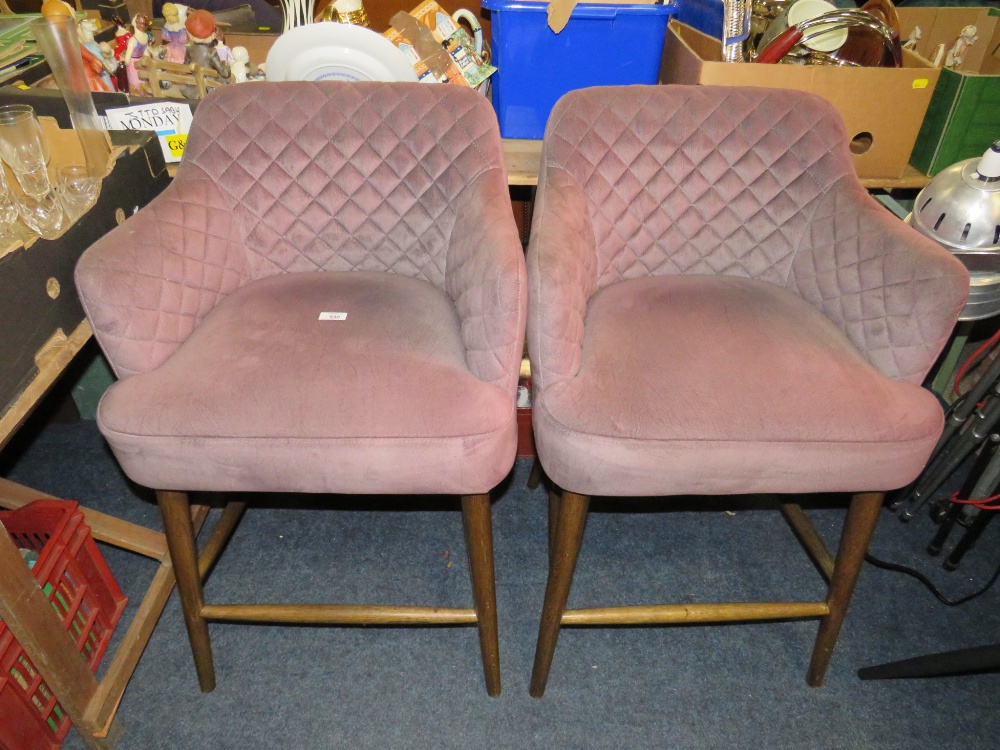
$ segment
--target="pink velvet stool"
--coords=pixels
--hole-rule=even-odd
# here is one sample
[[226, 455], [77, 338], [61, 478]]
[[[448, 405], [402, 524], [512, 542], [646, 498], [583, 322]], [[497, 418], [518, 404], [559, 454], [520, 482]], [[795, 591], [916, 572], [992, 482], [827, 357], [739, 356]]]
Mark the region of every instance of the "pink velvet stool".
[[[157, 491], [201, 687], [208, 692], [215, 684], [208, 621], [255, 621], [339, 624], [478, 624], [487, 691], [499, 695], [500, 683], [489, 491], [507, 475], [514, 462], [517, 437], [515, 394], [523, 346], [526, 293], [524, 260], [512, 213], [497, 121], [486, 98], [466, 88], [416, 84], [243, 83], [214, 91], [199, 105], [176, 179], [157, 199], [89, 249], [78, 265], [76, 281], [95, 334], [119, 378], [99, 405], [98, 424], [128, 477]], [[201, 581], [238, 521], [245, 504], [232, 501], [198, 559], [188, 497], [189, 491], [461, 495], [475, 602], [473, 609], [363, 605], [205, 604]]]
[[[540, 463], [556, 489], [550, 495], [550, 567], [530, 692], [538, 698], [545, 688], [561, 625], [739, 621], [818, 617], [820, 625], [807, 680], [816, 686], [823, 678], [885, 493], [917, 477], [940, 433], [944, 416], [935, 396], [919, 386], [947, 339], [968, 293], [968, 276], [961, 263], [883, 209], [858, 183], [840, 116], [824, 100], [804, 93], [756, 88], [637, 86], [571, 91], [555, 107], [548, 123], [528, 256], [529, 294], [528, 339], [532, 375], [535, 442]], [[734, 495], [779, 492], [783, 509], [830, 580], [825, 601], [691, 604], [566, 610], [590, 496]], [[829, 555], [794, 499], [794, 493], [853, 493], [837, 559]]]

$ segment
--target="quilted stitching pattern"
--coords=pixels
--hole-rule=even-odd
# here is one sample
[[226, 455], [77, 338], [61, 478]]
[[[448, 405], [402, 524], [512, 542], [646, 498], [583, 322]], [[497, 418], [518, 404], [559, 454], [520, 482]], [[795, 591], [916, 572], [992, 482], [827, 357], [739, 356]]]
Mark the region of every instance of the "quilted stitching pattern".
[[547, 132], [546, 163], [570, 172], [587, 196], [598, 252], [598, 288], [615, 281], [652, 274], [685, 273], [732, 274], [781, 282], [786, 276], [794, 249], [806, 225], [804, 210], [832, 180], [852, 169], [847, 153], [830, 145], [844, 142], [842, 125], [824, 102], [813, 97], [788, 96], [787, 92], [698, 87], [631, 87], [591, 89], [555, 108]]
[[185, 158], [172, 185], [146, 208], [88, 250], [77, 270], [78, 287], [100, 342], [120, 377], [150, 370], [166, 359], [222, 297], [249, 281], [281, 273], [307, 271], [386, 271], [428, 280], [449, 293], [462, 319], [469, 367], [480, 378], [514, 392], [522, 346], [525, 297], [523, 258], [510, 206], [497, 121], [487, 100], [466, 88], [412, 84], [300, 83], [250, 83], [218, 89], [199, 106], [190, 134]]
[[462, 324], [462, 333], [468, 368], [481, 379], [494, 384], [515, 395], [523, 349], [526, 308], [526, 275], [523, 252], [510, 204], [506, 174], [501, 170], [493, 170], [480, 176], [478, 185], [464, 193], [457, 209], [457, 219], [448, 255], [446, 291], [453, 300]]
[[569, 94], [556, 105], [548, 125], [529, 260], [531, 285], [528, 336], [539, 389], [574, 376], [579, 367], [587, 299], [597, 289], [620, 280], [659, 274], [730, 274], [765, 280], [793, 289], [835, 322], [873, 365], [888, 377], [919, 383], [942, 348], [968, 293], [968, 277], [962, 265], [941, 248], [912, 231], [877, 205], [856, 180], [842, 125], [831, 106], [817, 97], [793, 91], [718, 87], [601, 87]]
[[544, 186], [536, 200], [528, 258], [530, 287], [529, 304], [528, 346], [531, 358], [533, 386], [539, 393], [551, 383], [573, 377], [580, 367], [588, 299], [596, 288], [597, 252], [583, 192], [564, 171], [550, 168], [543, 164], [539, 184]]
[[876, 368], [889, 377], [920, 384], [946, 341], [968, 294], [968, 276], [963, 266], [934, 243], [903, 226], [889, 215], [855, 181], [841, 180], [820, 202], [809, 225], [809, 232], [791, 270], [788, 285], [837, 324]]
[[453, 202], [469, 181], [485, 169], [503, 167], [494, 116], [485, 100], [462, 91], [415, 85], [395, 87], [404, 95], [387, 95], [387, 84], [353, 85], [310, 83], [280, 84], [252, 83], [205, 100], [192, 127], [186, 159], [206, 173], [231, 200], [244, 237], [254, 278], [292, 271], [390, 271], [424, 279], [443, 287], [447, 244], [455, 221]]
[[119, 378], [156, 368], [181, 344], [221, 298], [238, 288], [249, 277], [243, 245], [234, 238], [228, 203], [211, 182], [201, 179], [174, 182], [144, 209], [89, 248], [76, 268], [76, 282], [85, 311], [92, 323], [98, 339]]

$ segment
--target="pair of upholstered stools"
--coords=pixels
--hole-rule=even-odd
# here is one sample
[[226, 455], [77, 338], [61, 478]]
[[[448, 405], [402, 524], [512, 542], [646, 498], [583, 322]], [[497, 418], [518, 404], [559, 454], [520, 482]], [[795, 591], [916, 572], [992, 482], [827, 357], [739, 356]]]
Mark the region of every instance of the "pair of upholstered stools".
[[[98, 424], [130, 479], [156, 489], [201, 688], [215, 687], [209, 621], [381, 624], [477, 623], [488, 694], [501, 692], [489, 492], [511, 471], [517, 440], [515, 394], [527, 330], [537, 457], [549, 480], [549, 570], [531, 687], [537, 697], [545, 687], [561, 625], [731, 621], [815, 617], [821, 621], [807, 681], [821, 683], [885, 492], [917, 476], [943, 427], [939, 401], [919, 385], [946, 341], [968, 293], [968, 275], [959, 261], [882, 209], [857, 182], [840, 118], [824, 100], [792, 91], [714, 87], [644, 86], [576, 90], [555, 105], [546, 133], [526, 267], [513, 217], [497, 120], [485, 98], [465, 88], [414, 84], [248, 83], [216, 90], [199, 105], [176, 179], [160, 196], [88, 250], [77, 268], [77, 285], [97, 338], [119, 377], [99, 405]], [[461, 495], [475, 608], [205, 603], [201, 582], [240, 519], [245, 504], [231, 501], [199, 554], [188, 491]], [[694, 604], [566, 610], [590, 496], [729, 495], [778, 492], [783, 510], [830, 581], [824, 601]], [[811, 492], [854, 492], [837, 555], [827, 553], [793, 496]]]

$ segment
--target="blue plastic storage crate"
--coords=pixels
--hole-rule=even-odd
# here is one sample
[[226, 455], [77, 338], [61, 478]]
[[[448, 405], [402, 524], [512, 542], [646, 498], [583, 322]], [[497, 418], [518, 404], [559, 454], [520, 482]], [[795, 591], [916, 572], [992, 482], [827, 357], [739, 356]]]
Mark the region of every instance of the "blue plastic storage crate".
[[570, 90], [602, 85], [653, 84], [657, 82], [667, 23], [676, 8], [671, 1], [665, 4], [602, 4], [580, 3], [575, 7], [565, 28], [557, 35], [547, 26], [547, 3], [510, 0], [482, 0], [482, 7], [491, 13], [493, 63], [499, 70], [493, 77], [492, 98], [503, 138], [542, 139], [550, 111], [558, 99]]
[[674, 0], [676, 7], [675, 19], [716, 39], [721, 39], [723, 24], [723, 0]]

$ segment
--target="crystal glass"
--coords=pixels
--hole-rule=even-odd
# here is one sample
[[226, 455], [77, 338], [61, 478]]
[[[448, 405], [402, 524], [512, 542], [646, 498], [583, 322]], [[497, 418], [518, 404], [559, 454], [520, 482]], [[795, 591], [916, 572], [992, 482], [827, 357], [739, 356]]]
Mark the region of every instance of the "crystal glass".
[[42, 51], [65, 101], [75, 131], [81, 143], [88, 168], [92, 175], [99, 177], [106, 175], [109, 171], [110, 143], [103, 124], [97, 114], [81, 55], [76, 19], [70, 16], [44, 16], [29, 23], [31, 31]]
[[17, 201], [7, 185], [2, 166], [0, 166], [0, 243], [7, 244], [19, 236], [16, 228], [16, 224], [19, 214]]
[[48, 145], [34, 111], [30, 105], [15, 104], [0, 106], [0, 156], [14, 173], [26, 194], [32, 196], [42, 196], [52, 191], [46, 168], [49, 157]]
[[90, 175], [90, 171], [87, 166], [79, 165], [68, 165], [57, 168], [57, 192], [68, 220], [74, 221], [85, 213], [97, 200], [100, 184], [100, 179]]
[[25, 224], [44, 239], [55, 239], [64, 225], [64, 212], [54, 191], [50, 190], [47, 194], [38, 196], [34, 195], [26, 195], [18, 202], [18, 209], [21, 217]]

